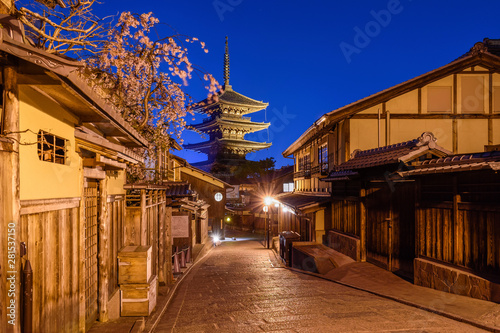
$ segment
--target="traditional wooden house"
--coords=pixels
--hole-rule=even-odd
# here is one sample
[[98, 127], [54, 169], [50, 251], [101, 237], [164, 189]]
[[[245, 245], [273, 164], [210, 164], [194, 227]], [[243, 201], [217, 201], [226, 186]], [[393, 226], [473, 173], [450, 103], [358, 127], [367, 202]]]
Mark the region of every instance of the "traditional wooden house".
[[413, 266], [415, 242], [415, 193], [413, 183], [394, 178], [393, 174], [397, 171], [407, 170], [423, 159], [446, 156], [450, 152], [437, 145], [433, 133], [423, 133], [419, 138], [401, 143], [363, 151], [358, 150], [353, 153], [351, 159], [335, 167], [323, 181], [332, 182], [332, 214], [331, 218], [332, 229], [328, 231], [325, 243], [336, 250], [349, 256], [358, 261], [366, 260], [402, 275], [413, 277]]
[[[2, 95], [0, 146], [0, 204], [2, 215], [0, 230], [1, 277], [0, 296], [2, 304], [14, 304], [15, 308], [9, 313], [3, 305], [1, 311], [0, 332], [20, 332], [22, 315], [28, 315], [21, 310], [21, 265], [31, 264], [33, 281], [32, 298], [32, 332], [85, 332], [97, 318], [102, 321], [118, 315], [120, 298], [118, 290], [116, 261], [118, 251], [126, 242], [124, 233], [126, 165], [142, 162], [142, 158], [130, 149], [146, 147], [148, 143], [125, 121], [115, 109], [96, 94], [79, 75], [80, 63], [49, 54], [26, 43], [21, 25], [14, 18], [4, 17], [2, 21], [0, 52], [2, 79]], [[6, 276], [13, 276], [13, 284], [6, 284]], [[15, 293], [8, 292], [12, 285]]]
[[426, 160], [407, 170], [398, 171], [405, 181], [414, 180], [415, 196], [415, 239], [414, 282], [419, 285], [453, 293], [500, 303], [500, 189], [500, 151], [457, 155], [437, 159]]
[[[308, 194], [314, 196], [332, 191], [330, 184], [321, 180], [336, 166], [349, 160], [351, 153], [357, 149], [365, 150], [389, 145], [410, 140], [427, 131], [434, 133], [439, 140], [439, 145], [455, 154], [482, 151], [487, 146], [500, 143], [500, 49], [499, 40], [486, 40], [478, 43], [466, 54], [444, 66], [323, 115], [283, 152], [284, 157], [293, 156], [295, 168], [294, 180], [296, 193]], [[333, 227], [331, 217], [334, 207], [327, 205], [313, 213], [317, 221], [325, 221], [316, 224], [317, 242], [321, 241], [321, 234]]]
[[224, 237], [224, 220], [226, 204], [226, 194], [227, 190], [232, 189], [231, 185], [198, 168], [192, 166], [186, 161], [177, 157], [179, 168], [180, 176], [182, 180], [190, 184], [197, 195], [197, 200], [204, 202], [200, 207], [199, 215], [194, 226], [195, 230], [195, 238], [193, 244], [205, 244], [208, 239], [208, 234], [209, 228], [214, 233]]
[[411, 280], [416, 284], [448, 292], [496, 302], [500, 302], [500, 290], [498, 250], [500, 242], [500, 229], [498, 175], [500, 156], [498, 151], [471, 154], [449, 155], [447, 151], [438, 146], [430, 133], [424, 133], [420, 139], [364, 151], [356, 151], [350, 160], [341, 164], [331, 171], [325, 181], [332, 182], [333, 228], [327, 232], [326, 244], [358, 261], [365, 260], [380, 266]]

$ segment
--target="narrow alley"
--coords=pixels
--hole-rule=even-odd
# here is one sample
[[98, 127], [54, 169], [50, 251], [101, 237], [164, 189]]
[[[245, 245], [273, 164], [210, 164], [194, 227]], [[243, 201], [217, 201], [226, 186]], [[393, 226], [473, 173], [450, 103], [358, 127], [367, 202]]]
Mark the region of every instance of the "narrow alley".
[[159, 321], [155, 332], [336, 332], [470, 332], [483, 331], [475, 327], [373, 295], [312, 276], [291, 271], [280, 266], [273, 252], [264, 248], [260, 238], [235, 233], [236, 241], [229, 237], [195, 265], [188, 275], [184, 278], [169, 306]]

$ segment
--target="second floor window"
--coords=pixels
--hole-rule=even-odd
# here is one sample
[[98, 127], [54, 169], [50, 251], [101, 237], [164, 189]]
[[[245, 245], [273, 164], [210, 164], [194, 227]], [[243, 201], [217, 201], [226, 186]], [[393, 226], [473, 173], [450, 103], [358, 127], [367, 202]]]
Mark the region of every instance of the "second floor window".
[[321, 173], [328, 172], [328, 149], [326, 144], [318, 148], [318, 162], [320, 169]]

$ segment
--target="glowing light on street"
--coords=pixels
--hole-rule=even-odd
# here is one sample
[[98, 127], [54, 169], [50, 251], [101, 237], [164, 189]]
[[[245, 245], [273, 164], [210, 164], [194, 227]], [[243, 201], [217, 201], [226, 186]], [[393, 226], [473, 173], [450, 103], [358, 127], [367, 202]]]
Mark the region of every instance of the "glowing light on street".
[[270, 197], [265, 197], [264, 200], [264, 204], [267, 206], [271, 205], [273, 201], [274, 200]]

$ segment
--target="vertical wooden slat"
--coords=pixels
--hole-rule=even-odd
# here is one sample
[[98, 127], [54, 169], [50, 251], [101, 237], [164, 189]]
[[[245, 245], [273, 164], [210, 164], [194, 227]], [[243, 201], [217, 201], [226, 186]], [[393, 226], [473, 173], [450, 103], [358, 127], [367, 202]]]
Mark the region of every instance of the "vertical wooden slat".
[[366, 210], [366, 206], [365, 202], [366, 196], [366, 190], [367, 189], [363, 188], [360, 191], [360, 201], [359, 205], [360, 209], [359, 215], [360, 219], [360, 258], [362, 262], [366, 261], [367, 244], [365, 243], [367, 242], [366, 235], [367, 231]]
[[166, 271], [167, 275], [166, 277], [166, 281], [168, 285], [172, 284], [173, 280], [172, 281], [173, 276], [172, 267], [172, 258], [171, 260], [172, 252], [172, 238], [171, 229], [172, 211], [172, 207], [168, 206], [172, 200], [168, 199], [167, 204], [165, 211], [165, 247]]

